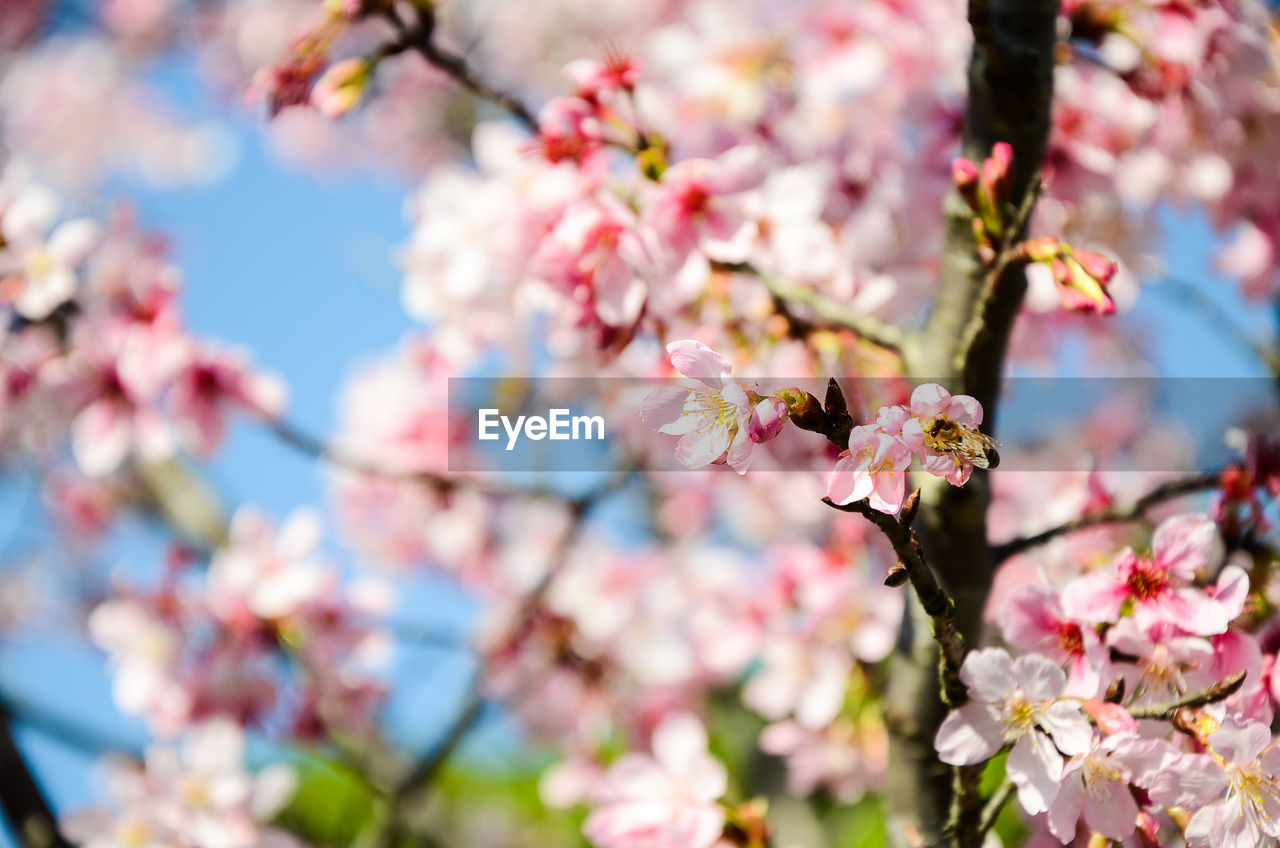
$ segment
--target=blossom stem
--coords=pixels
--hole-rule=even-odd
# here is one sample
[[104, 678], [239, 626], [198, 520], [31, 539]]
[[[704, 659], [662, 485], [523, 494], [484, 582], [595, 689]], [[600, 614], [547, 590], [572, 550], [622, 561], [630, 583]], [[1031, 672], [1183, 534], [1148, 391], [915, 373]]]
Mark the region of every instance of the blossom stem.
[[904, 503], [902, 511], [905, 521], [874, 509], [866, 499], [843, 505], [836, 504], [828, 497], [823, 502], [839, 511], [859, 513], [879, 528], [891, 545], [924, 610], [932, 620], [932, 633], [941, 650], [941, 686], [946, 703], [953, 707], [962, 705], [967, 699], [967, 691], [959, 676], [965, 650], [964, 640], [954, 622], [955, 605], [926, 561], [922, 547], [911, 525], [919, 501], [919, 490], [915, 490]]
[[1046, 543], [1057, 537], [1095, 526], [1133, 521], [1143, 518], [1148, 511], [1161, 504], [1184, 496], [1217, 488], [1220, 483], [1220, 472], [1212, 471], [1166, 482], [1154, 488], [1127, 506], [1111, 506], [1091, 512], [1052, 528], [1028, 536], [1016, 538], [993, 547], [992, 556], [997, 564], [1023, 551]]
[[469, 65], [465, 57], [441, 46], [434, 38], [436, 20], [431, 6], [417, 8], [418, 19], [414, 26], [409, 26], [394, 12], [387, 17], [400, 33], [400, 40], [391, 48], [391, 52], [399, 52], [404, 49], [411, 49], [417, 52], [431, 65], [444, 73], [473, 94], [494, 104], [508, 113], [533, 134], [538, 134], [539, 125], [533, 111], [516, 95], [484, 82]]
[[852, 331], [864, 340], [901, 356], [907, 335], [902, 328], [865, 314], [842, 304], [809, 287], [788, 281], [762, 271], [749, 263], [715, 263], [713, 267], [719, 270], [752, 275], [758, 278], [774, 297], [786, 304], [797, 303], [806, 307], [827, 322]]
[[989, 799], [983, 809], [982, 816], [978, 829], [977, 836], [979, 843], [983, 842], [986, 836], [994, 826], [1002, 810], [1015, 793], [1016, 787], [1012, 781], [1006, 778]]
[[955, 368], [963, 375], [965, 390], [972, 390], [972, 384], [977, 378], [976, 364], [979, 358], [974, 353], [988, 341], [995, 311], [1009, 299], [1007, 289], [1020, 281], [1021, 273], [1028, 261], [1019, 248], [1019, 240], [1024, 233], [1036, 203], [1043, 190], [1042, 176], [1037, 172], [1032, 178], [1019, 206], [1005, 230], [1000, 252], [987, 274], [982, 288], [957, 350]]
[[1169, 703], [1135, 707], [1128, 710], [1134, 719], [1152, 719], [1166, 721], [1172, 721], [1181, 710], [1198, 708], [1224, 700], [1241, 689], [1248, 672], [1240, 671], [1212, 684]]

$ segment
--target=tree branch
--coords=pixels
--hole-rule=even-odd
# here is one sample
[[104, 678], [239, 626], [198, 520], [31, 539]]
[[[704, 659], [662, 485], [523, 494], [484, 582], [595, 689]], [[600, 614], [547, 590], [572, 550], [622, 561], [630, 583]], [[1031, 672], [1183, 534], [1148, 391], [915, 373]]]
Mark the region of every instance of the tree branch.
[[[997, 142], [1008, 142], [1014, 150], [1009, 197], [1026, 199], [1035, 174], [1042, 167], [1050, 129], [1058, 0], [971, 0], [969, 10], [974, 39], [969, 68], [962, 155], [977, 163], [986, 158]], [[990, 269], [978, 257], [972, 223], [973, 211], [956, 190], [947, 194], [939, 285], [925, 329], [910, 336], [904, 347], [907, 374], [917, 382], [933, 381], [974, 396], [985, 408], [984, 430], [997, 435], [998, 398], [1008, 340], [1027, 286], [1022, 269], [1011, 264], [1001, 275], [994, 298], [983, 299]], [[913, 831], [924, 845], [942, 844], [947, 824], [961, 848], [975, 848], [982, 810], [971, 792], [979, 775], [964, 772], [961, 786], [955, 774], [937, 762], [933, 740], [947, 712], [937, 687], [938, 650], [930, 635], [931, 618], [913, 602], [890, 666], [884, 701], [891, 748], [886, 784], [895, 844], [907, 844]], [[921, 494], [920, 515], [914, 526], [932, 569], [956, 605], [955, 626], [970, 645], [981, 637], [982, 616], [993, 572], [985, 524], [990, 492], [986, 472], [975, 472], [963, 488], [937, 478], [917, 473]], [[973, 344], [966, 344], [970, 322], [981, 305], [983, 325]]]
[[792, 282], [767, 273], [748, 263], [734, 263], [712, 262], [713, 270], [751, 275], [757, 277], [774, 297], [787, 305], [794, 303], [805, 306], [821, 319], [837, 327], [850, 330], [866, 341], [901, 356], [907, 334], [902, 328], [851, 308], [828, 297], [813, 288]]
[[992, 547], [992, 556], [995, 562], [999, 563], [1030, 548], [1044, 544], [1057, 537], [1095, 526], [1139, 520], [1151, 509], [1165, 502], [1196, 493], [1214, 489], [1220, 485], [1221, 473], [1214, 471], [1169, 481], [1159, 485], [1128, 505], [1112, 506], [1086, 514], [1057, 526], [1029, 536], [1016, 538]]
[[[836, 510], [860, 514], [877, 526], [889, 542], [899, 559], [898, 566], [910, 582], [922, 607], [932, 620], [932, 634], [941, 650], [940, 679], [941, 687], [949, 705], [958, 706], [967, 701], [967, 690], [958, 676], [965, 652], [964, 640], [954, 625], [955, 604], [940, 584], [925, 559], [924, 552], [911, 526], [919, 500], [919, 489], [909, 496], [902, 509], [902, 520], [872, 508], [866, 499], [843, 505], [836, 504], [828, 497], [822, 501]], [[886, 585], [901, 585], [902, 581], [892, 569], [885, 580]]]
[[1130, 715], [1136, 719], [1149, 719], [1173, 721], [1181, 710], [1198, 708], [1227, 699], [1242, 688], [1247, 672], [1240, 671], [1221, 680], [1169, 703], [1136, 707], [1129, 710]]
[[11, 717], [6, 706], [0, 703], [0, 806], [15, 835], [24, 848], [70, 848], [70, 844], [62, 837], [58, 829], [56, 815], [18, 748], [12, 734]]
[[1014, 795], [1016, 788], [1012, 781], [1006, 778], [993, 794], [983, 809], [982, 816], [977, 835], [980, 843], [984, 841], [986, 836], [994, 826], [1003, 808]]
[[475, 95], [498, 106], [518, 121], [531, 133], [536, 135], [539, 131], [539, 125], [533, 111], [516, 95], [484, 82], [469, 65], [465, 57], [441, 46], [435, 39], [436, 23], [434, 9], [430, 4], [416, 4], [415, 9], [417, 20], [412, 26], [406, 25], [394, 10], [387, 16], [399, 33], [399, 40], [389, 48], [394, 52], [410, 49], [417, 52], [433, 66]]
[[473, 681], [464, 705], [443, 739], [425, 756], [417, 762], [391, 792], [382, 828], [374, 844], [382, 848], [393, 848], [400, 842], [403, 832], [403, 809], [409, 798], [427, 786], [477, 723], [482, 713], [483, 702], [477, 681]]
[[397, 470], [369, 460], [321, 439], [293, 424], [283, 420], [276, 420], [267, 425], [269, 431], [283, 443], [305, 455], [347, 470], [366, 475], [421, 484], [442, 492], [465, 488], [496, 497], [548, 498], [565, 501], [574, 511], [584, 510], [622, 488], [631, 477], [632, 470], [628, 468], [619, 469], [603, 482], [582, 495], [569, 495], [547, 487], [494, 487], [466, 477], [450, 476], [417, 470]]

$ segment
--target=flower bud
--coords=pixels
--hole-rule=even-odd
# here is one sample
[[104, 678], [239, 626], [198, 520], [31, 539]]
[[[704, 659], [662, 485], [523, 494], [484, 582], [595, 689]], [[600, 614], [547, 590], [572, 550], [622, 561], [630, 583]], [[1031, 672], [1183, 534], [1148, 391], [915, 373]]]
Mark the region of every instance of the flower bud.
[[952, 160], [951, 167], [952, 179], [959, 193], [970, 207], [976, 210], [978, 205], [978, 199], [977, 194], [980, 175], [978, 168], [971, 160], [961, 157]]
[[1101, 254], [1083, 250], [1072, 250], [1072, 255], [1076, 261], [1087, 274], [1103, 285], [1109, 284], [1119, 268], [1117, 264]]
[[1063, 305], [1071, 310], [1104, 314], [1113, 314], [1116, 306], [1104, 287], [1114, 273], [1114, 265], [1105, 276], [1105, 280], [1095, 277], [1086, 270], [1074, 256], [1068, 253], [1053, 261], [1050, 266], [1058, 283]]
[[825, 424], [825, 419], [820, 402], [815, 396], [798, 388], [791, 387], [779, 390], [776, 394], [776, 399], [780, 400], [785, 404], [790, 419], [803, 429], [820, 431], [821, 427]]
[[1111, 735], [1122, 733], [1137, 733], [1137, 723], [1126, 709], [1118, 704], [1108, 703], [1096, 700], [1086, 700], [1083, 707], [1104, 734]]
[[331, 118], [341, 117], [357, 105], [363, 97], [371, 75], [371, 63], [363, 58], [351, 58], [331, 65], [317, 81], [311, 93], [312, 104], [321, 112]]
[[753, 407], [748, 424], [748, 435], [754, 443], [764, 443], [778, 436], [785, 425], [788, 415], [788, 407], [783, 400], [773, 397], [768, 397], [763, 399]]

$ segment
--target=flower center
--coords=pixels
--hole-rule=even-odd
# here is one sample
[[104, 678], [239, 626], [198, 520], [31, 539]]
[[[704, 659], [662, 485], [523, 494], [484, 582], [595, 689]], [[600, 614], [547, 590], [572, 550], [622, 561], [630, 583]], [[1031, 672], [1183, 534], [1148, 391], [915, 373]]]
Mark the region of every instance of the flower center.
[[736, 425], [737, 407], [718, 393], [708, 391], [694, 393], [686, 403], [685, 412], [696, 416], [699, 424], [695, 432], [702, 434], [727, 429], [733, 429]]
[[1073, 656], [1082, 654], [1084, 650], [1084, 644], [1082, 632], [1080, 626], [1072, 622], [1062, 622], [1058, 625], [1059, 635], [1059, 648], [1064, 652]]
[[1247, 809], [1254, 821], [1269, 821], [1271, 817], [1268, 808], [1280, 805], [1280, 788], [1277, 784], [1277, 779], [1252, 766], [1236, 770], [1232, 778], [1232, 791], [1241, 798], [1242, 815]]
[[1005, 718], [1005, 723], [1008, 730], [1021, 734], [1032, 730], [1036, 722], [1038, 708], [1026, 700], [1024, 693], [1019, 689], [1012, 694], [1006, 703]]
[[27, 258], [25, 264], [26, 275], [31, 280], [42, 278], [52, 271], [54, 266], [53, 260], [45, 248], [41, 247], [32, 252]]
[[1137, 560], [1132, 567], [1126, 581], [1126, 586], [1133, 597], [1141, 601], [1149, 600], [1165, 592], [1168, 586], [1168, 576], [1163, 570], [1158, 568], [1150, 560]]

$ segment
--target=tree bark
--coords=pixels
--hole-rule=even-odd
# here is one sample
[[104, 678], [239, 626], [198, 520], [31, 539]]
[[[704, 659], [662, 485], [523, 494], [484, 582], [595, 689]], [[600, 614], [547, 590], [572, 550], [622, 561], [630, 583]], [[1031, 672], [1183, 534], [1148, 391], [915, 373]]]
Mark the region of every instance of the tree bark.
[[11, 718], [5, 706], [0, 703], [0, 809], [19, 843], [26, 848], [71, 848], [58, 831], [56, 818], [46, 798], [17, 747], [12, 734]]
[[[1028, 191], [1044, 160], [1050, 124], [1058, 0], [970, 0], [969, 15], [975, 38], [970, 64], [963, 146], [965, 156], [980, 164], [997, 141], [1013, 145], [1012, 197], [1016, 204]], [[994, 432], [996, 405], [1009, 335], [1027, 284], [1017, 268], [995, 288], [1000, 298], [989, 307], [987, 326], [962, 362], [965, 329], [978, 307], [988, 269], [978, 259], [971, 225], [972, 213], [954, 190], [944, 204], [946, 224], [939, 286], [929, 321], [905, 349], [908, 372], [917, 381], [933, 381], [976, 396], [986, 411], [985, 431]], [[940, 697], [937, 648], [929, 630], [929, 620], [913, 597], [890, 669], [884, 708], [892, 745], [887, 783], [893, 837], [896, 845], [941, 845], [950, 840], [943, 832], [953, 805], [952, 769], [938, 762], [932, 741], [947, 710]], [[962, 489], [925, 474], [919, 481], [922, 500], [917, 526], [928, 559], [956, 603], [956, 624], [969, 646], [977, 643], [981, 633], [981, 617], [993, 574], [985, 523], [990, 494], [986, 473], [977, 471]], [[982, 815], [980, 805], [957, 810], [962, 832]], [[966, 778], [976, 780], [975, 769]]]

